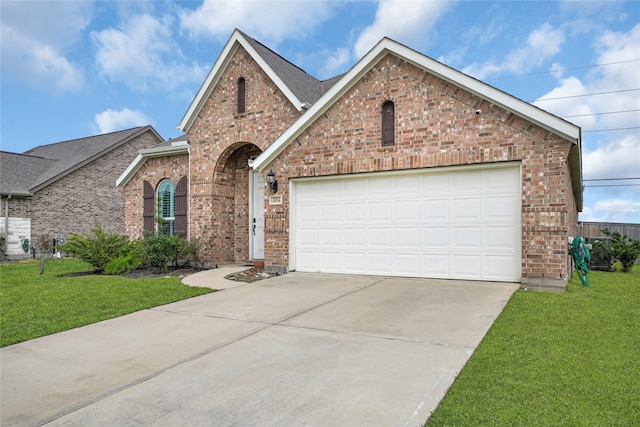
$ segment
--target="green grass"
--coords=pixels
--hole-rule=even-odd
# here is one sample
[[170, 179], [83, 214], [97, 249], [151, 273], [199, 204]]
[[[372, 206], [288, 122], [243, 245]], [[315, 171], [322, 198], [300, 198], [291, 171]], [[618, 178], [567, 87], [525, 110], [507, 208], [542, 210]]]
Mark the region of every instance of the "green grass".
[[518, 290], [513, 296], [425, 426], [640, 426], [640, 266], [636, 265], [631, 273], [590, 272], [591, 287], [583, 287], [575, 274], [564, 294]]
[[4, 346], [100, 321], [152, 307], [208, 293], [212, 289], [192, 287], [181, 284], [179, 278], [128, 279], [124, 277], [91, 275], [76, 277], [60, 277], [60, 275], [77, 272], [91, 271], [91, 265], [75, 259], [47, 260], [45, 275], [38, 275], [38, 262], [24, 262], [4, 264], [0, 265], [0, 346]]

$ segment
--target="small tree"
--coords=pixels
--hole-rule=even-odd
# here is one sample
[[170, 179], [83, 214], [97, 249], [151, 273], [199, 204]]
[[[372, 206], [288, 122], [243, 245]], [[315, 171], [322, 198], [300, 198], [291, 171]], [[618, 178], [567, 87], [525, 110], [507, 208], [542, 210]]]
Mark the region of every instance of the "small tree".
[[605, 235], [611, 238], [610, 249], [611, 256], [622, 264], [622, 272], [629, 272], [640, 254], [640, 241], [621, 234], [617, 232], [611, 232], [606, 229], [601, 230]]
[[46, 234], [42, 234], [35, 239], [34, 246], [36, 250], [39, 263], [39, 274], [42, 275], [45, 271], [46, 261], [53, 256], [53, 249], [52, 240], [51, 236]]

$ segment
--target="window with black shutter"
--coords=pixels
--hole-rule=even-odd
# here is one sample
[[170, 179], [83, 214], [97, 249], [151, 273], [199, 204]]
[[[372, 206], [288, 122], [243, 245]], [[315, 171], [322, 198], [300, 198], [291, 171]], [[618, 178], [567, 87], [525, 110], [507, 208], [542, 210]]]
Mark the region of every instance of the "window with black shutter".
[[186, 237], [187, 227], [187, 189], [188, 183], [186, 175], [179, 180], [175, 188], [175, 197], [174, 204], [175, 202], [174, 213], [175, 215], [174, 232], [182, 237]]
[[393, 146], [395, 143], [395, 112], [394, 103], [391, 101], [386, 101], [382, 107], [382, 115], [381, 119], [382, 125], [382, 146]]
[[150, 182], [144, 180], [143, 187], [143, 229], [144, 231], [153, 233], [155, 230], [155, 218], [154, 189]]
[[159, 184], [157, 193], [158, 195], [158, 234], [162, 234], [168, 236], [174, 235], [175, 231], [175, 187], [171, 180], [165, 179]]
[[237, 113], [240, 114], [244, 114], [245, 112], [245, 79], [243, 78], [239, 78], [237, 84]]

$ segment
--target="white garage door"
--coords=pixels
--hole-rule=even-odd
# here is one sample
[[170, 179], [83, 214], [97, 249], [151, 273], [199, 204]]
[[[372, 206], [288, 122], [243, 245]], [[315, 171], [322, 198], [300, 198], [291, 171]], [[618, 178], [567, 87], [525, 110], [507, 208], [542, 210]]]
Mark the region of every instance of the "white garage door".
[[397, 173], [375, 173], [336, 178], [315, 178], [292, 180], [292, 198], [290, 255], [291, 259], [290, 269], [300, 271], [500, 281], [519, 281], [521, 276], [521, 189], [519, 164], [508, 164], [503, 166], [479, 168], [445, 168]]

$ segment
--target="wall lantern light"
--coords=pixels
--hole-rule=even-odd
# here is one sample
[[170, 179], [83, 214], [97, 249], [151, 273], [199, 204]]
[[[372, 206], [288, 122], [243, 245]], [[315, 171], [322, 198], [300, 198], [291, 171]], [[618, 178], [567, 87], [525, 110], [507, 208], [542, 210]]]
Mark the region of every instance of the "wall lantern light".
[[270, 170], [267, 175], [267, 182], [271, 191], [276, 194], [278, 190], [278, 181], [276, 180], [274, 172]]

